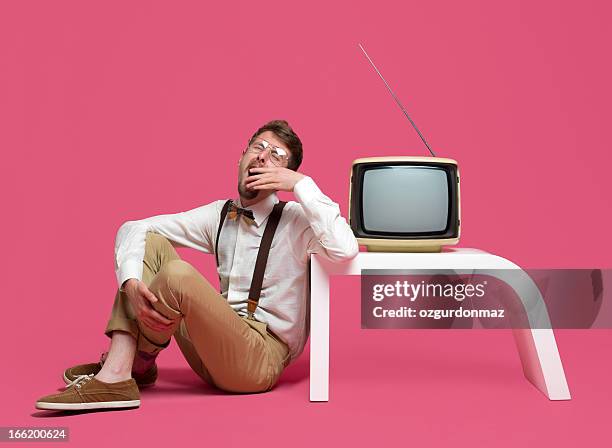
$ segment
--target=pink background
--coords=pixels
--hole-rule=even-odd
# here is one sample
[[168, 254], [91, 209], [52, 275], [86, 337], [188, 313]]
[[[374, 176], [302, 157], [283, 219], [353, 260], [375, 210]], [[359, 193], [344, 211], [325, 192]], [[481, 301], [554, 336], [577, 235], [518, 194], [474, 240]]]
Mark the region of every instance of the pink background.
[[[303, 170], [347, 213], [349, 164], [357, 157], [384, 155], [427, 155], [423, 146], [356, 45], [362, 42], [439, 156], [457, 159], [462, 173], [462, 247], [479, 247], [528, 267], [611, 267], [607, 236], [612, 215], [610, 177], [611, 32], [609, 3], [604, 1], [333, 2], [329, 1], [292, 2], [8, 1], [0, 3], [0, 126], [3, 258], [3, 305], [0, 425], [70, 426], [73, 446], [106, 446], [120, 438], [122, 447], [145, 440], [156, 446], [208, 444], [254, 445], [373, 444], [457, 445], [490, 443], [497, 446], [608, 445], [612, 337], [609, 331], [557, 332], [558, 343], [574, 399], [569, 402], [549, 402], [524, 379], [510, 332], [362, 331], [359, 327], [359, 280], [340, 278], [332, 286], [331, 387], [330, 403], [308, 403], [308, 352], [287, 370], [274, 393], [228, 397], [201, 385], [173, 346], [160, 359], [161, 378], [156, 388], [144, 393], [141, 410], [47, 418], [33, 408], [35, 399], [61, 386], [61, 371], [68, 365], [96, 360], [108, 340], [101, 334], [114, 297], [113, 246], [116, 231], [124, 221], [185, 210], [235, 194], [237, 160], [250, 134], [268, 119], [287, 118], [305, 143]], [[183, 250], [181, 254], [214, 281], [214, 259]]]

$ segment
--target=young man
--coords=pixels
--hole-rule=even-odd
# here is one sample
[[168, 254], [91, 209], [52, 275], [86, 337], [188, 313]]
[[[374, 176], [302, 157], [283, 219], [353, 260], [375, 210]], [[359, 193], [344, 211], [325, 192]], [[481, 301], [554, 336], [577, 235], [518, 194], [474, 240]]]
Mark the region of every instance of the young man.
[[[208, 383], [228, 392], [259, 392], [271, 390], [285, 367], [301, 353], [307, 338], [308, 270], [309, 254], [317, 253], [339, 263], [354, 257], [358, 251], [357, 241], [337, 205], [322, 193], [311, 178], [297, 172], [302, 160], [302, 143], [286, 121], [272, 121], [259, 128], [251, 138], [239, 161], [238, 182], [239, 199], [234, 201], [216, 201], [189, 211], [126, 222], [118, 230], [115, 247], [116, 275], [120, 286], [105, 333], [111, 338], [110, 348], [100, 362], [75, 366], [64, 371], [66, 391], [41, 398], [36, 402], [36, 408], [71, 410], [139, 407], [139, 387], [152, 385], [157, 377], [156, 356], [174, 337], [192, 369]], [[221, 294], [193, 267], [178, 256], [173, 246], [188, 247], [216, 255]], [[277, 190], [293, 192], [298, 202], [279, 203]]]

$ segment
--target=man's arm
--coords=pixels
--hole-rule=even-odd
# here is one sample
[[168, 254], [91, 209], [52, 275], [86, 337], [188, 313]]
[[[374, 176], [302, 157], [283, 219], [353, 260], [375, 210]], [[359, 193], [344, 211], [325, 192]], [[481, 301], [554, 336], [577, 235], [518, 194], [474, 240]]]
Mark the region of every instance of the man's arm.
[[306, 176], [296, 183], [293, 191], [296, 198], [301, 205], [312, 233], [305, 231], [304, 236], [307, 240], [307, 254], [318, 253], [335, 262], [348, 260], [356, 256], [359, 250], [357, 241], [347, 221], [341, 216], [339, 206], [328, 197], [324, 195], [312, 179]]
[[299, 217], [306, 221], [305, 225], [297, 225], [294, 237], [303, 239], [307, 248], [307, 254], [295, 254], [305, 263], [310, 253], [320, 253], [332, 261], [344, 261], [355, 257], [358, 252], [358, 243], [350, 227], [346, 221], [340, 214], [339, 206], [324, 195], [311, 178], [300, 173], [283, 167], [258, 167], [251, 169], [252, 174], [246, 179], [246, 186], [255, 190], [277, 190], [293, 192], [302, 207], [304, 215]]
[[145, 251], [146, 233], [150, 231], [161, 235], [169, 239], [175, 246], [192, 248], [207, 253], [212, 253], [214, 249], [213, 237], [219, 214], [218, 210], [222, 205], [224, 201], [217, 201], [188, 211], [173, 214], [160, 215], [136, 221], [127, 221], [118, 230], [115, 242], [115, 271], [118, 283], [122, 288], [125, 281], [131, 278], [142, 280], [143, 263]]

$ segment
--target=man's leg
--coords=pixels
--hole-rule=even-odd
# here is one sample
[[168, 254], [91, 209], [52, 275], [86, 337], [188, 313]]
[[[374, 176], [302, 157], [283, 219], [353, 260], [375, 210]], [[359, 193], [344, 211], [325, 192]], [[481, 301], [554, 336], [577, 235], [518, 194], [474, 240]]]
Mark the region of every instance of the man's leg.
[[[136, 342], [136, 352], [146, 357], [154, 356], [167, 346], [173, 333], [186, 359], [195, 372], [208, 382], [228, 391], [245, 392], [255, 392], [270, 389], [278, 378], [288, 360], [288, 347], [265, 331], [260, 333], [238, 316], [228, 303], [194, 267], [181, 260], [169, 241], [161, 235], [148, 232], [143, 271], [143, 281], [160, 301], [152, 304], [158, 312], [176, 323], [170, 330], [162, 331], [153, 330], [138, 322], [124, 293], [118, 291], [110, 320], [105, 333], [113, 338], [117, 331], [128, 333]], [[120, 346], [115, 370], [126, 370], [129, 351]], [[110, 368], [104, 374], [113, 375]]]
[[[111, 338], [111, 345], [101, 370], [96, 377], [102, 381], [110, 382], [123, 380], [130, 377], [132, 370], [143, 374], [153, 363], [156, 355], [166, 344], [158, 340], [159, 345], [145, 338], [142, 332], [143, 325], [138, 323], [134, 312], [125, 293], [117, 289], [111, 316], [104, 333]], [[143, 276], [142, 280], [148, 287], [153, 278], [165, 264], [172, 260], [181, 259], [169, 241], [161, 235], [151, 232], [147, 232], [143, 265]], [[168, 334], [167, 340], [174, 330], [174, 328]]]
[[[257, 330], [237, 314], [228, 303], [192, 265], [178, 258], [169, 262], [158, 272], [149, 287], [159, 300], [153, 305], [157, 311], [169, 318], [177, 315], [182, 317], [189, 341], [200, 359], [201, 365], [191, 356], [190, 364], [198, 374], [220, 388], [232, 392], [259, 392], [271, 389], [288, 361], [288, 350], [286, 345], [264, 330]], [[158, 343], [162, 342], [164, 336], [154, 330], [143, 328], [142, 331], [147, 340], [152, 340]], [[181, 349], [186, 356], [185, 343], [185, 335], [179, 330], [175, 336], [182, 339]]]
[[[182, 320], [179, 328], [174, 334], [175, 339], [180, 349], [193, 371], [206, 382], [218, 388], [206, 366], [202, 361], [191, 339], [184, 320]], [[289, 351], [287, 345], [268, 332], [263, 336], [272, 354], [273, 364], [273, 385], [275, 384], [283, 370], [289, 362]], [[242, 317], [248, 323], [249, 321]]]
[[103, 365], [99, 373], [95, 375], [98, 380], [109, 383], [127, 380], [131, 377], [132, 367], [136, 351], [136, 339], [129, 333], [117, 330], [113, 330], [111, 337], [111, 342], [109, 350]]
[[208, 384], [215, 386], [215, 384], [210, 373], [202, 361], [195, 347], [187, 330], [184, 320], [181, 320], [179, 328], [174, 334], [175, 339], [184, 357], [187, 361], [189, 365], [196, 374]]

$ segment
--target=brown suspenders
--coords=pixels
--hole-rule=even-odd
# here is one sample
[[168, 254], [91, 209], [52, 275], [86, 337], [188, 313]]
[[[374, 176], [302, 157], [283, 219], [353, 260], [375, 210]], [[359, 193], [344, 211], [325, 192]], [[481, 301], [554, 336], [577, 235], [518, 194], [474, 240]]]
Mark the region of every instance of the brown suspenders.
[[232, 202], [232, 200], [227, 200], [224, 205], [221, 211], [220, 219], [216, 239], [215, 246], [215, 250], [216, 264], [218, 268], [219, 266], [218, 247], [219, 239], [228, 211], [229, 206]]
[[[279, 223], [286, 202], [280, 200], [274, 207], [268, 218], [258, 252], [253, 275], [249, 292], [248, 305], [248, 319], [254, 319], [254, 313], [257, 307], [261, 292], [266, 265], [272, 242], [274, 235]], [[225, 221], [229, 206], [232, 201], [228, 200], [224, 205], [221, 212], [219, 225], [215, 243], [215, 252], [217, 267], [219, 267], [218, 247], [219, 237]]]

